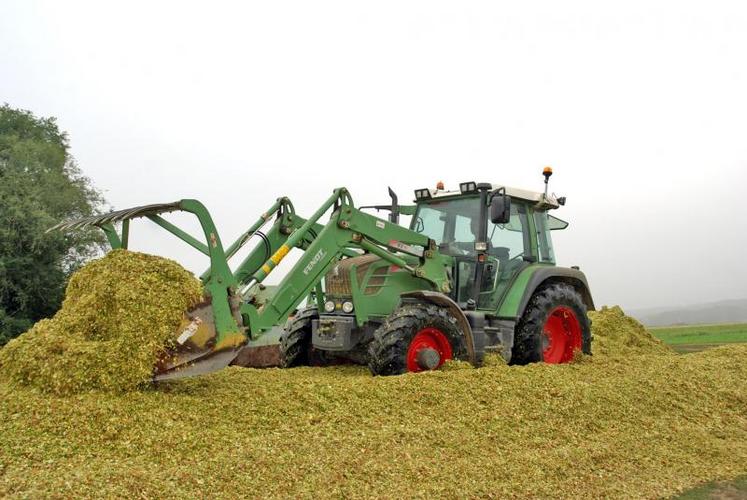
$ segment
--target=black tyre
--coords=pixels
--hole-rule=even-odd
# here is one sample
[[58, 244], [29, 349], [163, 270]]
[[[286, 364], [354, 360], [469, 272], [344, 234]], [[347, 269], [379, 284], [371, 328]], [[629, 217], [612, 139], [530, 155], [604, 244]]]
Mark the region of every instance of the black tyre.
[[466, 351], [462, 333], [458, 327], [455, 318], [444, 308], [430, 303], [410, 303], [398, 307], [375, 332], [369, 347], [368, 365], [372, 375], [393, 375], [439, 368], [448, 359], [457, 359], [463, 357]]
[[571, 361], [577, 350], [591, 355], [591, 330], [586, 307], [580, 295], [572, 286], [564, 284], [552, 284], [537, 290], [530, 300], [517, 326], [511, 360], [513, 364], [524, 364], [542, 361], [549, 363], [566, 363]]
[[312, 331], [312, 320], [318, 318], [318, 312], [316, 307], [310, 307], [303, 310], [288, 322], [283, 333], [280, 338], [280, 351], [281, 367], [287, 368], [312, 364], [313, 356], [310, 356]]

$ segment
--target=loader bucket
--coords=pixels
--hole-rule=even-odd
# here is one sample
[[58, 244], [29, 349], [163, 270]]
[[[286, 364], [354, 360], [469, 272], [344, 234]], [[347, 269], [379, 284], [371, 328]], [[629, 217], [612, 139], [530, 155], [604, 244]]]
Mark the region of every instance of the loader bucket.
[[[47, 231], [60, 230], [66, 231], [92, 227], [97, 227], [103, 230], [113, 249], [128, 249], [130, 220], [140, 218], [146, 218], [210, 258], [210, 266], [203, 280], [207, 296], [217, 297], [221, 300], [228, 300], [228, 304], [215, 303], [215, 309], [218, 313], [218, 326], [210, 299], [193, 307], [185, 313], [180, 327], [167, 344], [153, 368], [153, 380], [162, 380], [186, 377], [216, 371], [230, 364], [247, 341], [238, 312], [238, 298], [230, 293], [226, 298], [226, 291], [235, 289], [238, 285], [228, 265], [227, 257], [210, 214], [198, 200], [184, 199], [176, 202], [145, 205], [79, 219], [61, 222]], [[198, 218], [204, 240], [193, 236], [163, 218], [161, 214], [180, 211], [190, 213]], [[114, 223], [121, 223], [121, 233], [115, 229]], [[230, 251], [235, 252], [238, 248], [238, 244]]]
[[155, 381], [181, 378], [204, 374], [222, 369], [230, 364], [238, 354], [246, 342], [246, 338], [243, 333], [239, 332], [232, 333], [224, 336], [223, 340], [219, 341], [214, 319], [212, 307], [209, 300], [196, 305], [185, 313], [179, 328], [154, 366], [153, 377]]

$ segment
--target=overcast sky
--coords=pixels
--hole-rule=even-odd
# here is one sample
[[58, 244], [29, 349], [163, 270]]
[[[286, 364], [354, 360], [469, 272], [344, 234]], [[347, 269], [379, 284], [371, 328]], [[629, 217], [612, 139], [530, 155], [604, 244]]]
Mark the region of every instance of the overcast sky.
[[[554, 214], [572, 223], [554, 239], [560, 265], [579, 265], [587, 274], [597, 302], [633, 308], [676, 305], [747, 297], [747, 225], [743, 211], [747, 178], [747, 4], [739, 1], [511, 2], [352, 2], [100, 2], [1, 0], [0, 5], [0, 102], [52, 117], [70, 134], [73, 156], [114, 208], [195, 197], [210, 207], [226, 245], [280, 195], [290, 195], [300, 213], [310, 214], [337, 186], [347, 186], [358, 204], [385, 203], [388, 184], [408, 201], [414, 189], [444, 181], [449, 188], [469, 179], [541, 190], [543, 165], [554, 167], [551, 190], [568, 197], [568, 205]], [[141, 223], [133, 228], [133, 247], [175, 257], [195, 271], [206, 263], [196, 253]]]

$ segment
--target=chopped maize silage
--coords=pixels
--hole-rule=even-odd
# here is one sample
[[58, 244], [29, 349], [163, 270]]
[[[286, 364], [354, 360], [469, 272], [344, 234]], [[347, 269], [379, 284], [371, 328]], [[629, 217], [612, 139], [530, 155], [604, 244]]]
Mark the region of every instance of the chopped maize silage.
[[674, 351], [652, 335], [644, 326], [635, 319], [626, 315], [619, 306], [605, 307], [598, 311], [590, 311], [588, 315], [592, 323], [592, 353], [595, 358], [613, 358], [644, 354], [668, 354], [673, 355]]
[[[667, 496], [705, 481], [733, 478], [747, 473], [747, 346], [735, 345], [683, 356], [634, 349], [635, 355], [594, 356], [568, 365], [491, 366], [388, 377], [372, 377], [361, 367], [300, 368], [287, 370], [232, 368], [204, 377], [162, 384], [153, 389], [123, 393], [92, 392], [60, 397], [0, 382], [0, 497], [131, 497], [158, 498], [263, 496], [280, 498], [357, 497], [478, 497], [653, 498]], [[595, 342], [604, 336], [603, 321], [596, 321]]]
[[160, 257], [116, 249], [100, 259], [92, 261], [73, 275], [69, 283], [61, 310], [51, 319], [43, 320], [0, 350], [0, 377], [58, 394], [67, 394], [94, 389], [122, 391], [136, 388], [151, 377], [154, 363], [179, 325], [185, 309], [201, 299], [202, 293], [199, 281], [177, 263]]

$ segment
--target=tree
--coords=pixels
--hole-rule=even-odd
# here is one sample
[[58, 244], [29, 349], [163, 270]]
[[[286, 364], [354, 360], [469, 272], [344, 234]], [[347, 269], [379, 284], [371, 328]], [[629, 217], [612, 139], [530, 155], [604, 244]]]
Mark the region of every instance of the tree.
[[101, 195], [81, 172], [70, 154], [67, 134], [60, 131], [54, 118], [38, 118], [28, 111], [14, 109], [5, 104], [0, 109], [0, 346], [27, 329], [38, 320], [53, 315], [61, 304], [67, 279], [80, 265], [103, 249], [104, 239], [100, 231], [90, 230], [66, 234], [58, 232], [44, 232], [60, 220], [89, 216], [99, 212], [104, 202]]

